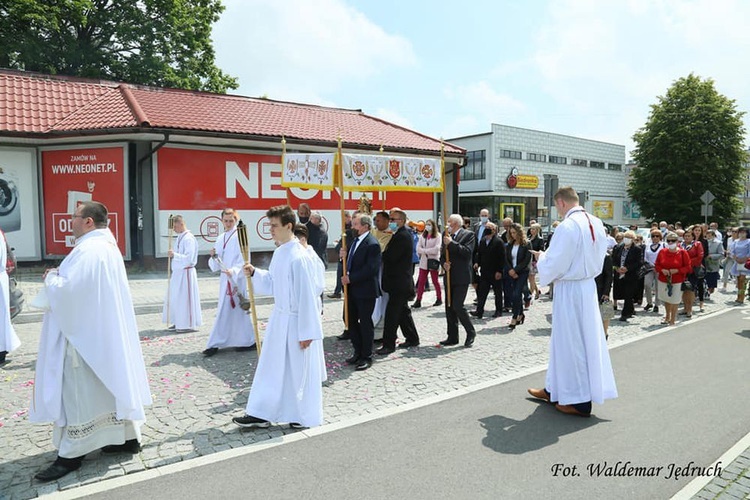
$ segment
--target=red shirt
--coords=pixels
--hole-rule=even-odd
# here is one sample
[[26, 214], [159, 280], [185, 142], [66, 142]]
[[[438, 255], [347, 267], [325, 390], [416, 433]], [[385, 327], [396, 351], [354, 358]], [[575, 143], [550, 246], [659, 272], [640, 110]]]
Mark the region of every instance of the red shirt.
[[702, 264], [704, 253], [704, 249], [702, 243], [698, 241], [695, 241], [687, 252], [691, 260], [692, 267], [702, 266]]
[[672, 283], [682, 283], [685, 279], [686, 275], [692, 272], [692, 266], [690, 257], [685, 249], [678, 248], [676, 252], [672, 252], [668, 248], [662, 250], [657, 256], [655, 264], [655, 268], [659, 281], [666, 283], [668, 278], [662, 273], [662, 269], [677, 269], [676, 273], [672, 275]]

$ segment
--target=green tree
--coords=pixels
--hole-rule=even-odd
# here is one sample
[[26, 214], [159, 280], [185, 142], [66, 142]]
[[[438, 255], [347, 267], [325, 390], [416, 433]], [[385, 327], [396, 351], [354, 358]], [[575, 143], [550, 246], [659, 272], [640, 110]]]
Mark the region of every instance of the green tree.
[[734, 101], [717, 92], [713, 80], [691, 75], [677, 80], [667, 91], [666, 96], [658, 96], [658, 103], [651, 106], [651, 113], [645, 125], [634, 134], [635, 149], [632, 157], [638, 168], [633, 169], [628, 192], [632, 200], [638, 203], [645, 217], [673, 222], [677, 220], [687, 223], [703, 222], [701, 195], [707, 190], [714, 194], [713, 216], [709, 218], [723, 224], [734, 220], [742, 205], [737, 196], [743, 189], [744, 163], [746, 155], [743, 145], [745, 131], [742, 121], [743, 112], [738, 112]]
[[2, 0], [0, 7], [0, 67], [47, 73], [115, 80], [141, 84], [218, 92], [222, 93], [238, 87], [237, 79], [222, 72], [215, 64], [215, 55], [211, 39], [211, 30], [224, 8], [220, 0]]

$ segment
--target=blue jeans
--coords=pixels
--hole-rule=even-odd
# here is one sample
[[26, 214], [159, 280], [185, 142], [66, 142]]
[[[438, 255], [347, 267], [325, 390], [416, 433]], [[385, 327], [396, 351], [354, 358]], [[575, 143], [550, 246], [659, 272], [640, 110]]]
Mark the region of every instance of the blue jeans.
[[514, 319], [524, 314], [523, 302], [522, 297], [528, 285], [528, 280], [529, 272], [525, 271], [518, 274], [518, 279], [508, 278], [512, 283], [512, 312]]

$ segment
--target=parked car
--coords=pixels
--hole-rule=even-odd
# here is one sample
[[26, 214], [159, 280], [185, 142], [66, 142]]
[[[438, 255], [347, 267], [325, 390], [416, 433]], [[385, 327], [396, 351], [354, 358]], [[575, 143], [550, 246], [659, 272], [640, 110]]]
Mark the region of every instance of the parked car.
[[15, 277], [17, 264], [16, 258], [14, 253], [14, 249], [10, 247], [4, 234], [2, 233], [7, 252], [6, 270], [9, 280], [9, 296], [11, 320], [17, 316], [22, 311], [24, 302], [23, 293], [18, 287], [17, 282]]

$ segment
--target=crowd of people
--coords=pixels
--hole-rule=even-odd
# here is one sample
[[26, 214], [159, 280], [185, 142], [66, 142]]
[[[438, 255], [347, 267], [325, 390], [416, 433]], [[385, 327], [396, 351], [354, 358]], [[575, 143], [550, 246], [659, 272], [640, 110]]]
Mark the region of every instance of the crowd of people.
[[[619, 310], [621, 322], [635, 315], [637, 306], [657, 315], [663, 307], [662, 324], [673, 325], [680, 314], [689, 319], [732, 282], [737, 290], [736, 303], [744, 302], [750, 267], [750, 245], [746, 227], [731, 228], [724, 236], [715, 225], [652, 223], [649, 242], [642, 241], [635, 226], [624, 232], [606, 228], [602, 221], [584, 210], [573, 187], [563, 187], [553, 196], [560, 218], [546, 238], [534, 220], [527, 229], [508, 217], [494, 224], [487, 209], [481, 210], [476, 224], [459, 214], [451, 214], [443, 227], [435, 219], [411, 224], [405, 211], [397, 207], [372, 214], [364, 210], [346, 214], [343, 238], [335, 243], [339, 259], [335, 289], [329, 298], [346, 297], [342, 314], [346, 330], [337, 339], [351, 341], [351, 356], [345, 360], [356, 372], [371, 369], [374, 357], [420, 346], [420, 335], [411, 309], [421, 308], [429, 279], [437, 295], [432, 307], [444, 307], [447, 336], [438, 344], [445, 348], [460, 344], [471, 349], [477, 337], [473, 321], [483, 321], [490, 290], [494, 295], [493, 319], [510, 313], [510, 320], [501, 327], [513, 330], [523, 325], [533, 302], [546, 286], [553, 303], [549, 366], [544, 387], [527, 390], [531, 396], [553, 404], [561, 413], [588, 417], [594, 404], [618, 397], [606, 343], [609, 322]], [[53, 441], [59, 451], [55, 463], [35, 476], [42, 481], [55, 480], [80, 467], [84, 455], [93, 451], [137, 453], [140, 446], [144, 407], [152, 403], [123, 259], [107, 226], [107, 210], [101, 203], [85, 202], [71, 215], [76, 246], [57, 268], [45, 272], [44, 298], [34, 300], [45, 312], [30, 421], [54, 423]], [[322, 383], [326, 378], [321, 317], [327, 260], [327, 237], [319, 214], [303, 203], [296, 213], [287, 204], [271, 208], [266, 214], [276, 248], [266, 271], [250, 263], [239, 234], [239, 213], [228, 207], [220, 213], [224, 229], [210, 252], [209, 269], [221, 274], [216, 318], [203, 355], [209, 357], [226, 348], [259, 351], [260, 356], [244, 415], [233, 417], [233, 423], [245, 428], [266, 427], [281, 421], [299, 429], [323, 424]], [[172, 219], [176, 239], [169, 249], [170, 279], [162, 319], [178, 333], [196, 330], [202, 323], [195, 267], [198, 261], [197, 243], [179, 214]], [[258, 346], [250, 313], [252, 291], [275, 299], [262, 346]], [[11, 328], [0, 340], [12, 349], [19, 344]], [[465, 305], [470, 285], [476, 289], [475, 307], [469, 312]], [[82, 304], [97, 315], [80, 314]], [[382, 325], [382, 337], [376, 339], [376, 325]]]

